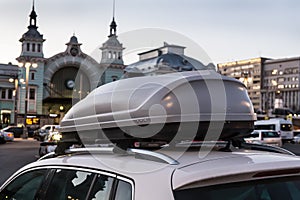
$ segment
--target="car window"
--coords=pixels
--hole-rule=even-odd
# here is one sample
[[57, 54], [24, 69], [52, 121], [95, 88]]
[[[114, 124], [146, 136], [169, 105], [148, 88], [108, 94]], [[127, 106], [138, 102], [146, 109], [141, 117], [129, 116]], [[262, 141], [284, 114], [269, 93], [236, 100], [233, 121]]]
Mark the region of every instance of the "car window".
[[281, 178], [260, 180], [254, 181], [250, 181], [238, 183], [224, 184], [212, 186], [204, 187], [197, 187], [193, 188], [174, 191], [175, 200], [181, 200], [185, 199], [194, 200], [199, 199], [199, 196], [204, 199], [213, 200], [220, 200], [218, 199], [227, 200], [263, 200], [275, 200], [288, 199], [293, 200], [300, 199], [300, 177], [290, 177], [288, 178]]
[[19, 199], [24, 200], [31, 200], [35, 199], [36, 194], [40, 186], [43, 181], [47, 171], [46, 169], [40, 169], [42, 170], [37, 170], [26, 173], [21, 175], [14, 180], [6, 187], [3, 190], [0, 194], [0, 199], [4, 199], [19, 200]]
[[111, 189], [113, 185], [113, 181], [114, 179], [105, 175], [97, 175], [97, 177], [95, 181], [92, 189], [90, 195], [89, 200], [107, 200], [111, 197], [110, 196]]
[[255, 132], [251, 134], [250, 137], [254, 138], [259, 137], [259, 133], [257, 132]]
[[94, 174], [87, 172], [80, 171], [74, 170], [58, 169], [54, 174], [54, 175], [50, 184], [45, 199], [49, 200], [53, 200], [53, 199], [57, 200], [76, 199], [80, 200], [82, 199], [86, 199], [89, 189], [92, 184], [93, 178], [94, 178]]
[[273, 131], [270, 131], [266, 132], [262, 132], [262, 136], [265, 138], [273, 138], [280, 137], [278, 133]]
[[274, 124], [270, 124], [266, 125], [254, 125], [254, 129], [257, 130], [275, 130], [275, 128], [276, 128]]
[[132, 200], [132, 187], [130, 183], [120, 180], [119, 181], [117, 187], [116, 193], [115, 196], [115, 200]]

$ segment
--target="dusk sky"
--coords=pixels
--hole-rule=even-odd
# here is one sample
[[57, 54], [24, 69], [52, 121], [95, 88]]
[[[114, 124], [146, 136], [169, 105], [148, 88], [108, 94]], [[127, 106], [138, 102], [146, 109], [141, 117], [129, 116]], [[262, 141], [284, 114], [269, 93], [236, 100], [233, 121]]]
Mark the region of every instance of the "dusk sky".
[[[188, 38], [201, 47], [207, 54], [214, 64], [256, 57], [282, 58], [300, 56], [300, 0], [294, 0], [174, 0], [116, 0], [115, 17], [117, 24], [117, 34], [124, 47], [129, 47], [134, 40], [149, 40], [149, 38], [132, 37], [128, 40], [122, 41], [122, 35], [146, 28], [153, 28], [172, 32]], [[44, 35], [44, 56], [48, 58], [58, 53], [65, 51], [67, 42], [74, 33], [82, 44], [81, 49], [89, 55], [98, 50], [99, 45], [106, 41], [109, 33], [109, 25], [112, 19], [113, 0], [36, 0], [35, 7], [38, 16], [37, 21], [39, 32]], [[15, 58], [19, 56], [21, 51], [21, 44], [19, 40], [29, 24], [29, 17], [32, 7], [32, 0], [0, 0], [1, 9], [0, 16], [1, 27], [0, 32], [0, 63], [17, 63]], [[169, 38], [169, 43], [185, 46], [184, 41]], [[131, 60], [125, 58], [125, 64], [130, 64]], [[160, 47], [153, 44], [153, 48]], [[189, 55], [187, 46], [187, 54]]]

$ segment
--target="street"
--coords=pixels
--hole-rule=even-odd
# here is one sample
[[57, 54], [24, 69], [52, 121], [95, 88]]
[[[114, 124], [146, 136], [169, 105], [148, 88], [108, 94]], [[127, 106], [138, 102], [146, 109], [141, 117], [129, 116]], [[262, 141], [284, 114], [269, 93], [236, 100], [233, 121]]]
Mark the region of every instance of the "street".
[[0, 185], [2, 185], [6, 179], [21, 167], [25, 165], [38, 159], [38, 154], [39, 142], [31, 139], [25, 140], [18, 138], [16, 138], [14, 142], [8, 142], [5, 144], [1, 144], [0, 147], [0, 174], [1, 172], [0, 181]]

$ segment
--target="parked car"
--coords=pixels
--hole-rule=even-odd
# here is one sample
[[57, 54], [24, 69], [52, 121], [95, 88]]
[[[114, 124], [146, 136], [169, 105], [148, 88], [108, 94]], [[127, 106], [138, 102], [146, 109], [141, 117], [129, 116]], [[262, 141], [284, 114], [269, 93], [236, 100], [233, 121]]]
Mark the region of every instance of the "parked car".
[[56, 131], [59, 129], [59, 125], [45, 125], [43, 126], [39, 129], [34, 132], [33, 138], [39, 141], [43, 141], [46, 140], [49, 133]]
[[10, 132], [6, 130], [3, 129], [1, 130], [0, 131], [3, 135], [6, 142], [7, 141], [13, 141], [14, 139], [14, 133], [12, 132]]
[[9, 126], [2, 129], [2, 130], [6, 132], [12, 132], [14, 134], [14, 138], [17, 138], [21, 137], [22, 133], [23, 135], [23, 127], [15, 126]]
[[280, 136], [277, 131], [269, 130], [254, 130], [249, 136], [244, 138], [246, 142], [251, 143], [264, 144], [273, 145], [281, 147], [282, 145], [282, 141]]

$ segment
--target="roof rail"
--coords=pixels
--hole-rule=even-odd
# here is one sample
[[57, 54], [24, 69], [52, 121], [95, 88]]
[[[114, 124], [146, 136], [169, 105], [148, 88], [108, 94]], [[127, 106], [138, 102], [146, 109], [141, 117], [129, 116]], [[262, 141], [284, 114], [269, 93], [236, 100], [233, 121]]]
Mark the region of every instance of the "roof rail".
[[149, 160], [153, 160], [154, 161], [166, 163], [172, 165], [178, 165], [179, 163], [178, 161], [172, 158], [171, 157], [164, 154], [148, 150], [140, 149], [128, 149], [127, 152], [130, 153], [134, 153], [137, 158], [145, 159]]
[[39, 158], [38, 161], [47, 159], [52, 158], [58, 156], [53, 152], [51, 152]]
[[[130, 148], [125, 151], [119, 149], [115, 147], [109, 146], [105, 147], [95, 147], [75, 148], [67, 149], [63, 155], [79, 153], [111, 153], [133, 155], [137, 158], [140, 159], [150, 160], [153, 161], [160, 162], [172, 165], [176, 165], [180, 163], [179, 162], [171, 157], [164, 154], [148, 150]], [[38, 159], [38, 161], [43, 160], [50, 158], [56, 157], [60, 155], [56, 154], [53, 152], [51, 152]]]
[[229, 141], [183, 141], [181, 142], [176, 144], [175, 147], [206, 147], [217, 146], [224, 147], [228, 145]]
[[265, 151], [279, 153], [295, 156], [296, 156], [295, 154], [290, 151], [283, 148], [278, 147], [264, 144], [260, 144], [248, 143], [244, 142], [242, 143], [241, 144], [241, 148], [255, 150]]

